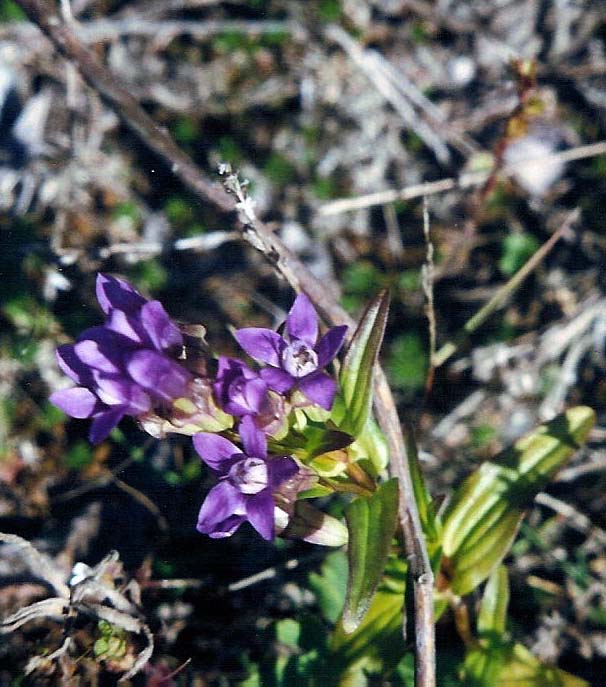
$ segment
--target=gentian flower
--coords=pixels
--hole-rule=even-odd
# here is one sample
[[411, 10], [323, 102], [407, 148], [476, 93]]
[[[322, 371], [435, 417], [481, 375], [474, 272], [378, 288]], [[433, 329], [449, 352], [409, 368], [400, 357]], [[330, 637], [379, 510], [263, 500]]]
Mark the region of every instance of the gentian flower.
[[272, 330], [264, 328], [244, 328], [236, 331], [235, 336], [240, 345], [253, 359], [268, 366], [260, 371], [260, 375], [270, 388], [280, 393], [285, 393], [297, 388], [312, 402], [327, 410], [332, 407], [337, 387], [336, 383], [329, 375], [322, 371], [334, 358], [343, 344], [347, 326], [332, 327], [323, 337], [318, 340], [318, 316], [306, 294], [299, 294], [286, 318], [284, 337]]
[[268, 457], [266, 435], [255, 426], [252, 416], [248, 415], [241, 419], [239, 433], [243, 448], [239, 448], [229, 440], [217, 434], [199, 433], [193, 437], [194, 447], [206, 464], [219, 475], [220, 481], [208, 494], [199, 513], [197, 530], [214, 538], [229, 537], [247, 520], [265, 540], [272, 540], [275, 534], [274, 517], [275, 507], [273, 493], [280, 485], [294, 476], [298, 470], [296, 462], [290, 457]]
[[93, 418], [90, 433], [91, 442], [100, 443], [125, 415], [141, 416], [155, 408], [170, 405], [174, 399], [184, 396], [192, 375], [170, 356], [169, 352], [182, 344], [181, 333], [158, 301], [148, 301], [126, 282], [100, 273], [97, 278], [97, 298], [108, 319], [104, 325], [88, 329], [72, 344], [60, 346], [56, 354], [61, 369], [78, 385], [72, 388], [55, 392], [50, 397], [51, 402], [74, 418]]
[[261, 377], [244, 363], [236, 359], [219, 356], [218, 367], [216, 381], [213, 386], [217, 400], [224, 410], [236, 417], [242, 417], [246, 415], [258, 415], [267, 403], [268, 384]]

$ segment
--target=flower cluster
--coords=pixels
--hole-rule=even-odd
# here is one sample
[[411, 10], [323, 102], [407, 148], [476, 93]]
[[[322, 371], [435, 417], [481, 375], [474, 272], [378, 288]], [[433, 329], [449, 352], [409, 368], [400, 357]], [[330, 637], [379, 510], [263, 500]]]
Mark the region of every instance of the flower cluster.
[[69, 415], [76, 418], [93, 418], [89, 439], [95, 444], [104, 439], [125, 415], [142, 416], [154, 408], [170, 405], [175, 398], [185, 395], [192, 375], [175, 360], [175, 354], [184, 342], [178, 327], [170, 320], [160, 301], [147, 301], [129, 283], [101, 273], [97, 278], [96, 291], [98, 301], [107, 318], [103, 325], [88, 329], [81, 334], [76, 343], [60, 346], [57, 352], [58, 363], [62, 369], [78, 386], [55, 392], [51, 397], [51, 401]]
[[300, 294], [289, 311], [282, 334], [266, 328], [243, 328], [234, 334], [244, 351], [261, 367], [257, 371], [239, 359], [220, 356], [216, 362], [209, 357], [201, 366], [195, 355], [188, 355], [188, 336], [171, 320], [159, 301], [148, 301], [127, 282], [101, 273], [97, 279], [97, 299], [107, 318], [103, 325], [87, 329], [74, 344], [60, 346], [56, 354], [60, 367], [77, 385], [51, 394], [51, 401], [73, 418], [92, 418], [90, 440], [97, 444], [127, 415], [137, 418], [144, 429], [158, 437], [170, 430], [192, 435], [195, 450], [216, 475], [219, 483], [208, 493], [199, 514], [197, 530], [214, 538], [230, 537], [246, 520], [267, 540], [274, 538], [278, 521], [280, 530], [284, 528], [284, 502], [310, 485], [309, 470], [280, 447], [279, 441], [289, 432], [291, 410], [311, 405], [330, 411], [337, 391], [337, 383], [325, 370], [343, 345], [347, 327], [333, 327], [320, 337], [317, 313], [306, 295]]

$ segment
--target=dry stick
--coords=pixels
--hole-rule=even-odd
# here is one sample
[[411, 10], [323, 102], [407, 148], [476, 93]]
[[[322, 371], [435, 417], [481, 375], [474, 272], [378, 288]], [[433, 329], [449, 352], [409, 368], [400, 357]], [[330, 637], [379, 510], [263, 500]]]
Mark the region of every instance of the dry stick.
[[[490, 175], [490, 170], [462, 173], [460, 176], [412, 185], [399, 190], [388, 190], [351, 198], [338, 199], [319, 207], [319, 215], [332, 215], [341, 213], [394, 202], [409, 200], [423, 196], [446, 192], [455, 189], [464, 189], [485, 183]], [[552, 161], [567, 162], [606, 154], [606, 140], [578, 147], [551, 154], [531, 157], [517, 161], [518, 165], [534, 162]], [[499, 171], [509, 174], [515, 173], [516, 165], [506, 165]]]
[[504, 304], [506, 300], [520, 285], [527, 276], [534, 270], [550, 251], [558, 240], [566, 233], [579, 216], [579, 210], [576, 209], [569, 213], [566, 219], [558, 229], [532, 256], [505, 285], [501, 287], [489, 301], [472, 317], [466, 322], [459, 336], [452, 340], [446, 342], [434, 356], [432, 363], [435, 368], [439, 367], [454, 354], [461, 343], [472, 333], [487, 320], [489, 316]]
[[[223, 212], [235, 214], [237, 207], [232, 197], [220, 186], [209, 182], [195, 164], [175, 143], [166, 131], [157, 125], [128, 91], [117, 83], [111, 74], [62, 22], [55, 9], [47, 0], [16, 0], [28, 16], [47, 35], [58, 50], [68, 59], [75, 63], [83, 77], [89, 84], [139, 137], [143, 143], [157, 154], [188, 189]], [[433, 574], [430, 566], [413, 490], [401, 428], [392, 394], [381, 369], [377, 366], [375, 377], [375, 404], [379, 423], [386, 437], [390, 452], [390, 470], [399, 479], [400, 489], [399, 514], [409, 560], [414, 589], [416, 646], [415, 651], [415, 687], [435, 687], [435, 647], [433, 613]], [[270, 229], [259, 220], [253, 224], [239, 222], [239, 226], [245, 238], [264, 254], [294, 289], [305, 291], [330, 324], [354, 324], [351, 318], [330, 295], [322, 282], [318, 281]]]

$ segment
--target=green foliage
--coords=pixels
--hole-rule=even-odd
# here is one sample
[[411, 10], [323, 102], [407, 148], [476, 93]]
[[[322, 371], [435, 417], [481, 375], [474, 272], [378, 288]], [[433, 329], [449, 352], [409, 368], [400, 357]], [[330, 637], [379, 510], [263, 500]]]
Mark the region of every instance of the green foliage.
[[199, 139], [200, 135], [200, 131], [199, 122], [189, 116], [179, 116], [172, 126], [172, 131], [173, 135], [178, 142], [183, 145], [190, 145]]
[[323, 562], [319, 573], [313, 571], [309, 576], [309, 585], [316, 596], [318, 605], [325, 619], [332, 623], [336, 623], [343, 610], [347, 588], [347, 573], [348, 563], [346, 554], [342, 551], [335, 551], [327, 556]]
[[337, 22], [341, 19], [343, 11], [342, 9], [340, 0], [320, 0], [318, 7], [318, 13], [321, 21], [328, 23]]
[[296, 175], [296, 170], [293, 164], [284, 156], [276, 152], [272, 152], [264, 165], [264, 171], [268, 178], [276, 185], [284, 185], [293, 181]]
[[63, 461], [67, 468], [77, 470], [81, 469], [91, 464], [93, 460], [93, 454], [91, 446], [89, 442], [82, 440], [76, 442], [64, 456]]
[[244, 153], [234, 137], [230, 136], [223, 136], [218, 139], [217, 144], [221, 161], [229, 163], [233, 165], [238, 165], [244, 159]]
[[405, 434], [405, 438], [409, 467], [415, 500], [418, 509], [421, 526], [425, 536], [428, 555], [434, 571], [438, 568], [441, 556], [442, 525], [435, 506], [427, 489], [422, 473], [418, 457], [418, 449], [413, 433], [410, 428]]
[[428, 364], [426, 349], [421, 337], [417, 333], [407, 332], [396, 337], [390, 344], [386, 364], [386, 368], [389, 379], [394, 388], [410, 393], [420, 390], [424, 385]]
[[499, 268], [505, 275], [510, 276], [516, 273], [539, 248], [539, 243], [535, 237], [528, 233], [516, 233], [508, 234], [504, 239], [502, 245], [502, 254], [499, 263]]
[[26, 21], [27, 17], [21, 7], [12, 0], [2, 0], [0, 3], [0, 22], [5, 22]]
[[318, 199], [323, 200], [329, 200], [336, 197], [338, 195], [336, 182], [330, 177], [316, 177], [311, 184], [311, 190]]
[[372, 385], [375, 365], [383, 338], [387, 319], [389, 304], [389, 295], [384, 290], [369, 305], [352, 337], [340, 371], [339, 379], [345, 410], [345, 416], [337, 421], [339, 427], [357, 437], [363, 429], [369, 416], [372, 399]]
[[510, 593], [507, 570], [504, 566], [498, 566], [493, 571], [486, 585], [480, 607], [477, 625], [478, 641], [469, 647], [462, 668], [462, 678], [469, 687], [588, 687], [585, 681], [557, 668], [545, 665], [535, 657], [521, 644], [512, 642], [506, 634], [506, 619]]
[[344, 510], [349, 532], [348, 558], [349, 564], [348, 585], [345, 606], [342, 621], [343, 630], [348, 634], [352, 633], [359, 625], [370, 605], [371, 600], [382, 576], [391, 546], [391, 541], [395, 530], [398, 507], [398, 483], [395, 478], [381, 485], [371, 497], [356, 499]]
[[132, 269], [132, 280], [136, 286], [145, 292], [153, 292], [161, 289], [166, 286], [168, 279], [168, 272], [158, 259], [150, 259], [148, 260], [141, 260], [134, 265]]
[[361, 623], [353, 633], [347, 634], [341, 626], [337, 626], [332, 638], [330, 646], [331, 651], [327, 665], [326, 673], [331, 675], [335, 685], [358, 685], [363, 686], [368, 684], [368, 675], [388, 675], [402, 659], [405, 649], [402, 639], [402, 614], [404, 595], [400, 588], [396, 591], [382, 585], [374, 596], [369, 609]]
[[105, 620], [98, 621], [98, 629], [100, 636], [95, 642], [93, 648], [95, 657], [105, 660], [115, 660], [123, 658], [126, 654], [127, 648], [126, 631], [114, 625]]
[[525, 511], [536, 495], [579, 447], [586, 438], [596, 418], [593, 409], [581, 406], [573, 408], [519, 440], [515, 445], [492, 460], [484, 463], [457, 490], [443, 516], [444, 527], [442, 544], [445, 557], [444, 566], [452, 591], [459, 596], [470, 592], [486, 579], [509, 551]]

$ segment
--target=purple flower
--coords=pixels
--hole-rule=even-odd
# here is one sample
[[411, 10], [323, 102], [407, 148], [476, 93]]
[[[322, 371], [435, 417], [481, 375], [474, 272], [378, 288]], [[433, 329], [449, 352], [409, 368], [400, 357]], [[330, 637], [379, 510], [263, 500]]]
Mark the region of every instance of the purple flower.
[[94, 443], [101, 442], [125, 415], [140, 416], [159, 406], [167, 405], [184, 394], [191, 379], [190, 373], [166, 353], [182, 344], [181, 334], [158, 301], [147, 301], [128, 282], [100, 273], [97, 278], [97, 298], [108, 319], [104, 325], [88, 329], [72, 344], [60, 346], [57, 352], [58, 363], [62, 369], [78, 386], [53, 393], [49, 399], [70, 416], [77, 418], [93, 418], [89, 439]]
[[220, 482], [210, 490], [200, 510], [197, 525], [198, 531], [214, 538], [224, 538], [232, 535], [244, 521], [248, 521], [265, 540], [272, 540], [275, 533], [273, 491], [298, 472], [297, 463], [290, 457], [268, 457], [265, 433], [257, 429], [251, 416], [247, 415], [240, 422], [239, 433], [243, 448], [239, 448], [227, 439], [216, 434], [202, 433], [195, 435], [193, 439], [194, 447], [203, 460], [219, 475]]
[[260, 414], [267, 404], [268, 385], [261, 379], [259, 375], [242, 362], [232, 358], [221, 356], [218, 363], [218, 369], [216, 381], [213, 386], [217, 400], [224, 410], [236, 417]]
[[343, 344], [347, 326], [332, 327], [323, 337], [318, 340], [318, 316], [306, 294], [299, 294], [296, 299], [286, 319], [284, 336], [265, 328], [245, 328], [236, 331], [235, 336], [242, 348], [255, 360], [269, 366], [260, 371], [260, 375], [270, 388], [280, 393], [285, 393], [295, 388], [300, 390], [309, 400], [328, 410], [332, 407], [337, 387], [336, 382], [321, 370], [332, 361]]

